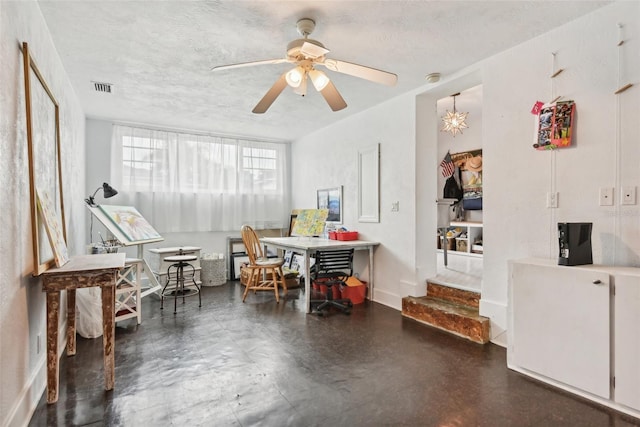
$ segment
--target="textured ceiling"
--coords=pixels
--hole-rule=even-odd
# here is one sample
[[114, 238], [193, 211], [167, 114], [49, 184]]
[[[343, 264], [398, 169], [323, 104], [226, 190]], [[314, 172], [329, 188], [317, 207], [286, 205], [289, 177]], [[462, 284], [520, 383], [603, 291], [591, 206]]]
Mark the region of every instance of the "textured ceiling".
[[[424, 75], [434, 72], [446, 75], [525, 41], [609, 3], [605, 1], [213, 1], [76, 1], [40, 0], [39, 4], [65, 68], [88, 117], [226, 134], [284, 140], [292, 140], [425, 84]], [[389, 87], [334, 72], [327, 72], [348, 104], [346, 109], [333, 113], [312, 86], [304, 99], [287, 88], [264, 115], [251, 114], [251, 110], [283, 72], [292, 67], [288, 64], [266, 65], [211, 72], [215, 65], [285, 57], [287, 43], [299, 37], [295, 24], [302, 16], [316, 20], [316, 28], [311, 37], [322, 42], [331, 52], [326, 56], [397, 73], [398, 85]], [[94, 92], [92, 81], [113, 83], [113, 94]]]

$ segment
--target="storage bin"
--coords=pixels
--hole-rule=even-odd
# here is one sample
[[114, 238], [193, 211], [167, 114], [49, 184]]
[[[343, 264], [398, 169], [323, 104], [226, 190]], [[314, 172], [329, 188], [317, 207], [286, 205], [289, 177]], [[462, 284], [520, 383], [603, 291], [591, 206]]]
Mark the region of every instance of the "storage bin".
[[337, 240], [337, 232], [335, 231], [331, 231], [327, 233], [330, 240]]
[[466, 239], [456, 238], [456, 250], [462, 252], [467, 252], [468, 246], [468, 240]]
[[[322, 283], [324, 280], [321, 279], [314, 281], [312, 286], [314, 291], [321, 293], [323, 295], [327, 295], [327, 286]], [[332, 297], [334, 300], [343, 298], [341, 288], [343, 287], [337, 284], [332, 285]]]
[[347, 279], [345, 285], [341, 286], [341, 293], [343, 299], [350, 299], [353, 304], [359, 304], [363, 303], [366, 296], [367, 290], [367, 282], [359, 280], [357, 277], [353, 276]]
[[356, 231], [346, 231], [342, 232], [337, 232], [336, 234], [337, 240], [342, 241], [346, 241], [357, 240], [358, 238], [358, 232]]
[[217, 286], [224, 285], [227, 279], [226, 264], [226, 260], [221, 255], [215, 254], [203, 255], [200, 261], [201, 269], [201, 274], [200, 276], [203, 286]]
[[367, 282], [361, 281], [359, 282], [362, 284], [350, 286], [348, 282], [347, 286], [341, 286], [341, 297], [350, 299], [353, 304], [360, 304], [364, 302], [366, 296], [367, 290]]

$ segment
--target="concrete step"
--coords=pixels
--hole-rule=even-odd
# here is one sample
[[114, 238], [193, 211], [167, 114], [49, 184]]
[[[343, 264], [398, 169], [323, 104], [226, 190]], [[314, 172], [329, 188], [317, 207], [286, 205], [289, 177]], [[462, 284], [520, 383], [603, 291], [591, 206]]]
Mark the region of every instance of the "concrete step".
[[451, 333], [478, 343], [484, 344], [489, 342], [490, 334], [490, 322], [488, 318], [479, 315], [479, 311], [477, 307], [469, 306], [431, 296], [417, 297], [408, 296], [402, 299], [402, 315], [406, 317]]

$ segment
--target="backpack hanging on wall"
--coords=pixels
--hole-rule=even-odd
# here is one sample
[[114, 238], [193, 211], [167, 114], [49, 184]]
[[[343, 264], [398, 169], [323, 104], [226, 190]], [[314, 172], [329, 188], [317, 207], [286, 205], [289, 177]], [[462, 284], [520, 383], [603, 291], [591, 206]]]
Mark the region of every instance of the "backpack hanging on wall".
[[455, 177], [455, 172], [446, 180], [443, 191], [443, 198], [454, 199], [460, 201], [463, 197], [463, 191], [458, 181]]

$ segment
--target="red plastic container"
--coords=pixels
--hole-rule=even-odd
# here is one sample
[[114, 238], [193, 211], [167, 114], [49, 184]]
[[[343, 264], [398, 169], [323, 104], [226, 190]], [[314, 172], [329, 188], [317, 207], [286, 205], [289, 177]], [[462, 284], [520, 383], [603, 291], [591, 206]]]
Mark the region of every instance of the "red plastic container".
[[342, 232], [337, 232], [336, 234], [337, 240], [342, 241], [346, 241], [357, 240], [358, 238], [358, 232], [356, 231], [346, 231]]
[[[322, 283], [323, 282], [319, 280], [314, 282], [312, 286], [314, 291], [317, 292], [321, 293], [322, 295], [326, 295], [327, 293], [327, 287], [326, 285]], [[342, 287], [336, 284], [332, 286], [332, 295], [333, 299], [341, 299], [342, 297], [341, 288]]]
[[337, 240], [337, 232], [333, 231], [330, 231], [328, 234], [330, 240]]
[[341, 290], [342, 298], [346, 298], [350, 299], [353, 304], [360, 304], [364, 302], [367, 291], [367, 285], [365, 281], [362, 285], [354, 286], [341, 286]]

